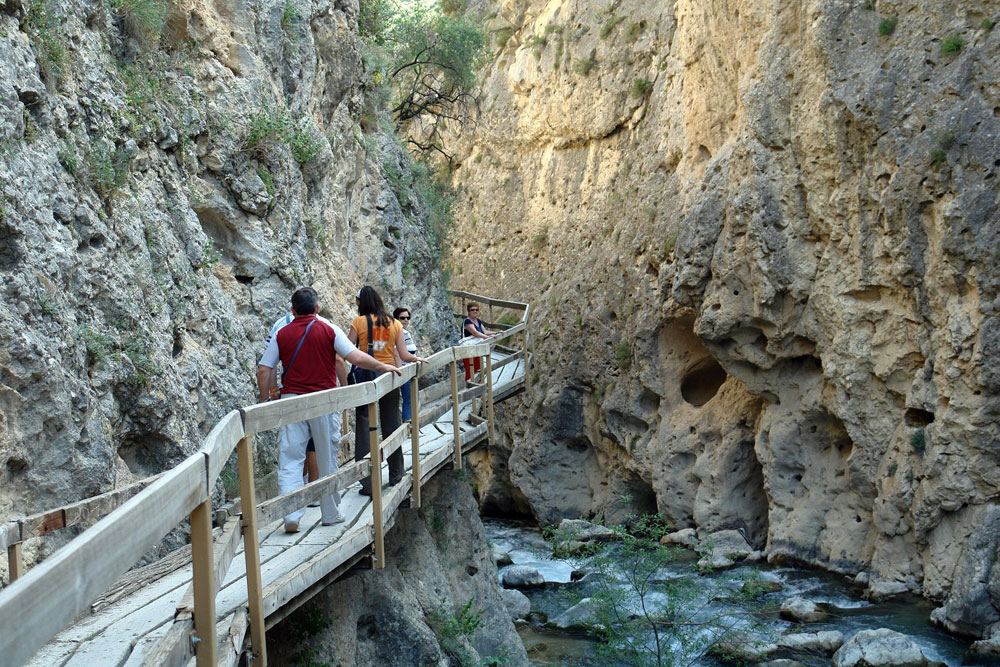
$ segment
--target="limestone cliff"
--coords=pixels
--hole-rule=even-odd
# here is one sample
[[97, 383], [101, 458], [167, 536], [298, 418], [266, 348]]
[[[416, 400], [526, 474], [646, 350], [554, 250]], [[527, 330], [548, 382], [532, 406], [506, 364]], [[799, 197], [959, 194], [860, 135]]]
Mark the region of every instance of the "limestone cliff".
[[453, 473], [442, 473], [422, 489], [422, 509], [402, 510], [386, 539], [386, 569], [353, 572], [327, 589], [268, 633], [269, 660], [278, 665], [325, 664], [340, 667], [387, 667], [421, 665], [525, 665], [529, 663], [501, 595], [496, 568], [469, 484]]
[[[0, 516], [6, 520], [105, 491], [168, 468], [196, 449], [209, 429], [229, 410], [255, 401], [254, 370], [271, 322], [287, 310], [291, 291], [309, 283], [318, 289], [324, 313], [345, 326], [352, 316], [354, 292], [366, 282], [380, 290], [390, 306], [403, 302], [414, 308], [416, 331], [428, 347], [445, 345], [452, 328], [432, 249], [427, 245], [419, 205], [406, 196], [404, 208], [382, 174], [382, 165], [403, 155], [387, 136], [363, 131], [359, 123], [368, 82], [359, 51], [356, 1], [109, 3], [68, 0], [0, 0], [0, 373]], [[149, 18], [137, 12], [170, 4], [159, 42], [148, 35]], [[260, 462], [274, 467], [273, 451], [261, 451]]]
[[535, 389], [522, 400], [519, 428], [508, 415], [506, 444], [479, 461], [485, 505], [528, 508], [544, 522], [580, 515], [619, 520], [626, 511], [658, 509], [679, 527], [741, 528], [776, 561], [788, 557], [847, 574], [866, 573], [875, 595], [909, 589], [947, 602], [935, 617], [951, 629], [978, 634], [1000, 619], [1000, 570], [995, 539], [1000, 522], [1000, 373], [1000, 216], [997, 181], [1000, 151], [999, 4], [970, 2], [918, 4], [891, 1], [633, 0], [513, 0], [479, 6], [494, 37], [494, 58], [482, 76], [479, 122], [451, 139], [458, 153], [455, 181], [466, 193], [452, 254], [457, 283], [534, 303]]

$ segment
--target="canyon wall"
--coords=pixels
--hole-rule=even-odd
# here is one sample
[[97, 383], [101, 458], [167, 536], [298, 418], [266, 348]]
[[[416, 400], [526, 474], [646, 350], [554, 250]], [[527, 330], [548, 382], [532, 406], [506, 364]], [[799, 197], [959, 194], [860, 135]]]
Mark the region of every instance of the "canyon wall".
[[631, 512], [658, 510], [679, 528], [740, 528], [775, 561], [792, 559], [867, 580], [873, 596], [912, 590], [944, 602], [934, 617], [949, 629], [979, 635], [1000, 620], [1000, 568], [995, 537], [1000, 529], [1000, 254], [997, 174], [1000, 169], [999, 3], [916, 4], [888, 1], [640, 0], [513, 0], [476, 5], [494, 39], [490, 63], [482, 73], [478, 120], [453, 131], [454, 181], [464, 194], [449, 257], [462, 288], [532, 302], [533, 386], [516, 407], [505, 407], [503, 443], [475, 460], [483, 506], [492, 511], [529, 511], [544, 523], [576, 515], [618, 521]]
[[[0, 515], [5, 521], [106, 491], [171, 467], [198, 448], [202, 438], [227, 411], [257, 401], [253, 374], [271, 323], [288, 309], [290, 294], [302, 284], [317, 288], [323, 313], [344, 326], [353, 318], [355, 292], [365, 283], [377, 287], [390, 307], [404, 303], [414, 308], [416, 335], [426, 350], [445, 346], [454, 328], [417, 200], [382, 176], [384, 164], [406, 159], [392, 138], [359, 124], [369, 86], [357, 33], [358, 2], [206, 2], [191, 0], [170, 3], [161, 39], [147, 34], [149, 18], [129, 13], [130, 4], [53, 0], [0, 0], [0, 421]], [[263, 470], [276, 465], [273, 439], [262, 438], [258, 459]], [[51, 546], [28, 543], [28, 559], [44, 556]]]

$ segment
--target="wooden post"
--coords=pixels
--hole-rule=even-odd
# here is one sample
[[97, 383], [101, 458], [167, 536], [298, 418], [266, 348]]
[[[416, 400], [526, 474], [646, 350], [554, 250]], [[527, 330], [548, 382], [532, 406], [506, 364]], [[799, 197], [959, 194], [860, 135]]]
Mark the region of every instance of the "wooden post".
[[374, 569], [383, 569], [385, 565], [383, 515], [382, 510], [382, 461], [381, 446], [378, 428], [378, 419], [376, 403], [368, 403], [368, 414], [369, 436], [371, 468], [371, 494], [373, 510], [374, 543], [375, 559]]
[[7, 551], [10, 583], [12, 583], [19, 578], [24, 575], [25, 570], [24, 566], [22, 546], [22, 542], [17, 542], [7, 547]]
[[492, 303], [489, 304], [490, 322], [492, 324], [496, 324], [496, 320], [494, 316], [494, 307]]
[[486, 372], [487, 394], [486, 400], [488, 420], [488, 440], [490, 448], [494, 446], [494, 427], [495, 419], [493, 395], [492, 366], [492, 354], [486, 356]]
[[246, 436], [240, 440], [237, 446], [238, 466], [242, 516], [242, 525], [250, 618], [251, 645], [255, 659], [262, 667], [267, 665], [261, 574], [261, 566], [255, 495], [255, 485], [252, 456], [252, 436]]
[[412, 482], [411, 489], [414, 508], [420, 508], [421, 504], [420, 489], [421, 474], [420, 469], [420, 452], [419, 431], [420, 427], [419, 416], [419, 391], [418, 377], [414, 377], [411, 381], [410, 389], [411, 395], [411, 456], [412, 460], [411, 465]]
[[216, 666], [217, 639], [216, 634], [216, 588], [213, 552], [211, 499], [209, 498], [197, 506], [190, 514], [194, 597], [194, 617], [195, 631], [198, 638], [195, 653], [198, 667]]
[[452, 360], [450, 367], [451, 389], [451, 396], [453, 413], [454, 457], [454, 468], [458, 470], [462, 469], [461, 437], [459, 423], [460, 418], [457, 385], [457, 361]]
[[527, 313], [524, 319], [525, 327], [522, 332], [523, 336], [523, 360], [526, 391], [530, 397], [531, 391], [529, 341], [529, 322], [530, 314]]

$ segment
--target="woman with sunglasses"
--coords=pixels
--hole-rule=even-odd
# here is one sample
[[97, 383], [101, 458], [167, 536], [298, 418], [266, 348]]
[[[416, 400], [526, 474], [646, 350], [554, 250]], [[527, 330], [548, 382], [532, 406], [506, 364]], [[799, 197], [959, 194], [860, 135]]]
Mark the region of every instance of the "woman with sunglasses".
[[[393, 318], [399, 321], [402, 326], [403, 341], [407, 350], [410, 354], [415, 354], [418, 348], [413, 341], [411, 333], [408, 328], [411, 320], [411, 315], [409, 309], [404, 307], [397, 307], [393, 312]], [[404, 422], [409, 422], [411, 418], [411, 388], [414, 380], [410, 380], [410, 384], [401, 388], [402, 392], [402, 418]]]
[[[483, 339], [488, 339], [497, 333], [488, 329], [486, 329], [479, 317], [480, 307], [478, 303], [470, 301], [467, 305], [467, 316], [463, 323], [463, 336], [470, 336]], [[469, 382], [472, 377], [473, 369], [469, 359], [463, 359], [465, 371], [465, 381]], [[479, 372], [481, 368], [481, 359], [477, 357], [473, 359], [474, 363], [474, 371]]]

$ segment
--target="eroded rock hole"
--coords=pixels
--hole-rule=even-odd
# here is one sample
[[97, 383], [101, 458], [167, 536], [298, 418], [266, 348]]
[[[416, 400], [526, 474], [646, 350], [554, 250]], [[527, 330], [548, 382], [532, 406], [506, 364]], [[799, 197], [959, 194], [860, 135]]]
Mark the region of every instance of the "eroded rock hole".
[[907, 426], [914, 427], [922, 427], [926, 426], [934, 421], [934, 413], [929, 411], [917, 408], [908, 408], [904, 415], [904, 420]]
[[685, 401], [694, 406], [698, 407], [703, 405], [713, 398], [727, 378], [727, 373], [714, 358], [710, 357], [697, 362], [684, 376], [681, 383], [681, 394]]

